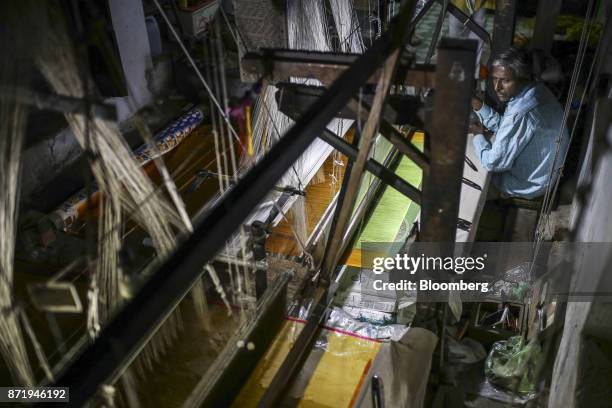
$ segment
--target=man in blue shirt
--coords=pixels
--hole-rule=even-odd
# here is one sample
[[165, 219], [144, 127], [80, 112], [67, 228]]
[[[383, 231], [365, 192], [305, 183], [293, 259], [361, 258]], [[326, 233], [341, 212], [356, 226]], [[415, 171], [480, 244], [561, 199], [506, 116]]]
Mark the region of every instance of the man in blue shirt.
[[[561, 106], [553, 94], [542, 83], [534, 83], [532, 79], [531, 58], [526, 51], [516, 48], [511, 48], [495, 59], [492, 65], [492, 77], [495, 91], [500, 101], [507, 103], [503, 116], [475, 97], [472, 102], [472, 107], [482, 123], [478, 123], [470, 125], [470, 132], [475, 135], [473, 141], [476, 153], [484, 167], [493, 174], [492, 181], [503, 197], [516, 197], [530, 199], [537, 199], [544, 195], [549, 182], [553, 165], [559, 170], [568, 147], [569, 137], [565, 128], [560, 138], [563, 113]], [[486, 137], [492, 131], [494, 138]], [[555, 170], [553, 178], [558, 174]]]

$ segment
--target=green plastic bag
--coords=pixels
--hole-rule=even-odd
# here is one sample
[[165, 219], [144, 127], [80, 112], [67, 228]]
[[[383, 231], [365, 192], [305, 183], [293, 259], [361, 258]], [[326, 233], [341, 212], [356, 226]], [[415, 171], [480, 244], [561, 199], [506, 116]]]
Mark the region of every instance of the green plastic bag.
[[[531, 396], [535, 394], [535, 376], [536, 368], [541, 352], [540, 346], [535, 342], [531, 342], [526, 345], [522, 336], [515, 336], [508, 339], [494, 343], [488, 356], [485, 363], [485, 374], [491, 383], [510, 391], [516, 391], [523, 396]], [[518, 389], [515, 388], [518, 382]]]

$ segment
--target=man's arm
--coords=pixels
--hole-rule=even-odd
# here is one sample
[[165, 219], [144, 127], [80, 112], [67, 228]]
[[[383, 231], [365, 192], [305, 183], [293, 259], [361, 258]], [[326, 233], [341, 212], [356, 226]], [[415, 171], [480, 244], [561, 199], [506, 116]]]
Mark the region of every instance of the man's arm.
[[479, 99], [473, 96], [472, 101], [472, 107], [474, 111], [479, 118], [483, 125], [488, 129], [494, 132], [497, 132], [502, 116], [494, 110]]
[[495, 141], [491, 143], [481, 134], [476, 135], [473, 140], [475, 150], [482, 164], [488, 171], [497, 172], [501, 172], [509, 170], [512, 166], [516, 158], [533, 137], [533, 127], [527, 117], [523, 116], [518, 118], [503, 121], [496, 133]]

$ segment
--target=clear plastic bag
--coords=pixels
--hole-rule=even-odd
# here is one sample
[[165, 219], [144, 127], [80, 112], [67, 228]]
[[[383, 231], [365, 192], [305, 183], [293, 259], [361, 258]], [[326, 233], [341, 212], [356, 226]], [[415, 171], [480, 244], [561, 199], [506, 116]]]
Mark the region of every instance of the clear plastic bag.
[[499, 341], [493, 344], [485, 363], [485, 374], [491, 383], [510, 391], [517, 391], [522, 397], [530, 397], [535, 396], [536, 386], [536, 380], [535, 376], [538, 362], [541, 353], [541, 349], [538, 343], [534, 341], [526, 344], [522, 336], [514, 336], [507, 340]]

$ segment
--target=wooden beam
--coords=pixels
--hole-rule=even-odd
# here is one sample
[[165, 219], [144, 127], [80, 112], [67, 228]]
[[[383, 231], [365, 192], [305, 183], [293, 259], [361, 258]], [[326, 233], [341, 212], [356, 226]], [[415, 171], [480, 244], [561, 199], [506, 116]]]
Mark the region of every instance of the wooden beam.
[[[287, 81], [290, 77], [311, 78], [319, 79], [324, 85], [329, 85], [357, 59], [359, 55], [355, 54], [340, 54], [328, 52], [298, 51], [292, 50], [269, 49], [246, 54], [241, 61], [241, 67], [252, 78], [266, 78], [273, 82]], [[424, 88], [435, 88], [435, 72], [432, 66], [423, 65], [405, 71], [401, 79], [395, 79], [399, 84]], [[377, 84], [380, 78], [380, 70], [377, 70], [368, 80], [368, 84]]]

